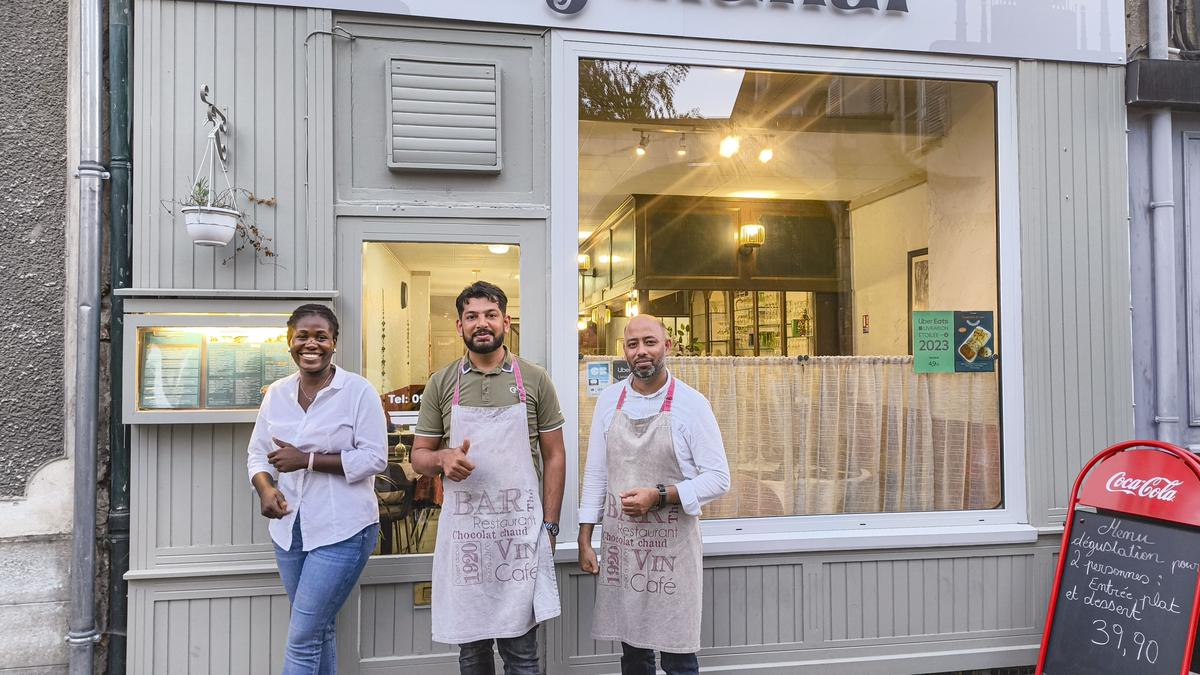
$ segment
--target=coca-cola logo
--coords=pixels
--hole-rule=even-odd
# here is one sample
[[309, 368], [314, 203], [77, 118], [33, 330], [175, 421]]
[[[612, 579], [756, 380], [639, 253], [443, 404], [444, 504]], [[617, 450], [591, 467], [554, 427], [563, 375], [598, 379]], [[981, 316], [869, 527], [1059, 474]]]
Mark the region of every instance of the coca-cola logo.
[[1168, 502], [1173, 502], [1177, 495], [1177, 489], [1183, 482], [1179, 480], [1173, 480], [1160, 476], [1149, 478], [1129, 478], [1124, 471], [1111, 475], [1105, 486], [1107, 491], [1120, 493]]

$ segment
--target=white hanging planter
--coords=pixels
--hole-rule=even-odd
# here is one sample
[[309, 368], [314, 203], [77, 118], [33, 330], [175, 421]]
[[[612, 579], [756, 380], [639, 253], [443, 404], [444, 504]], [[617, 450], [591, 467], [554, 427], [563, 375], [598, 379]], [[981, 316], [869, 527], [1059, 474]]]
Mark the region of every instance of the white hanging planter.
[[214, 247], [227, 245], [231, 242], [235, 234], [238, 222], [242, 214], [236, 210], [212, 206], [189, 205], [180, 209], [183, 213], [187, 231], [195, 245]]

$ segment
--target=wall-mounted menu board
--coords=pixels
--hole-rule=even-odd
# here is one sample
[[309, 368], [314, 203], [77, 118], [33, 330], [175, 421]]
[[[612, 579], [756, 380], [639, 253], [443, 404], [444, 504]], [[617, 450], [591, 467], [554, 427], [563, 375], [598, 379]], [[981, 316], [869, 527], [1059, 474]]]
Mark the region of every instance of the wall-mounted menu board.
[[137, 338], [137, 409], [151, 411], [251, 410], [259, 406], [267, 386], [295, 371], [286, 340], [284, 327], [204, 327], [139, 327]]

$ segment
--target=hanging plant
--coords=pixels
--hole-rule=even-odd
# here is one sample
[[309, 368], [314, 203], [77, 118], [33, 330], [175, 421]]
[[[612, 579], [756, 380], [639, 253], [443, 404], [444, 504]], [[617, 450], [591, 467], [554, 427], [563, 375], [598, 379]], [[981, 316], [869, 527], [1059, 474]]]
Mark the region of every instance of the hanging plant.
[[194, 244], [201, 246], [225, 246], [233, 239], [242, 215], [233, 205], [215, 197], [206, 178], [201, 177], [193, 184], [191, 193], [182, 200], [180, 209], [184, 216], [186, 229]]
[[[237, 204], [238, 198], [244, 198], [249, 205], [275, 206], [275, 198], [262, 199], [245, 189], [232, 187], [228, 173], [228, 148], [225, 143], [227, 128], [227, 116], [208, 98], [209, 88], [205, 84], [200, 91], [201, 102], [207, 106], [206, 124], [213, 126], [207, 137], [207, 143], [189, 192], [180, 202], [187, 232], [195, 245], [215, 247], [228, 245], [237, 236], [239, 241], [232, 254], [222, 262], [227, 263], [245, 248], [253, 248], [257, 259], [272, 259], [277, 255], [267, 244], [270, 240]], [[216, 191], [217, 169], [218, 165], [225, 185], [224, 189]]]

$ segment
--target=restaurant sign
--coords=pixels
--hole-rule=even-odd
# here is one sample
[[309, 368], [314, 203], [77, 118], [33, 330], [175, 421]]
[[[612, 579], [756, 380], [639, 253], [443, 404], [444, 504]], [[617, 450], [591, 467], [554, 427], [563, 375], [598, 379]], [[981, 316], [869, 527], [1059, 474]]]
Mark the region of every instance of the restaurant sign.
[[[880, 0], [829, 0], [828, 5], [826, 0], [756, 0], [760, 2], [779, 5], [828, 6], [844, 10], [881, 10]], [[588, 0], [545, 0], [550, 9], [561, 14], [575, 14], [580, 12], [588, 5]], [[908, 0], [883, 0], [886, 4], [881, 8], [889, 11], [908, 12]], [[719, 0], [728, 3], [739, 3], [743, 0]]]
[[[862, 50], [881, 50], [1116, 64], [1125, 64], [1124, 3], [1120, 0], [1043, 0], [952, 2], [948, 0], [284, 0], [236, 0], [242, 3], [302, 6], [348, 12], [364, 12], [486, 24], [620, 34], [640, 39], [652, 36], [775, 44], [798, 48], [817, 46]], [[348, 26], [359, 21], [338, 13], [334, 21]]]

